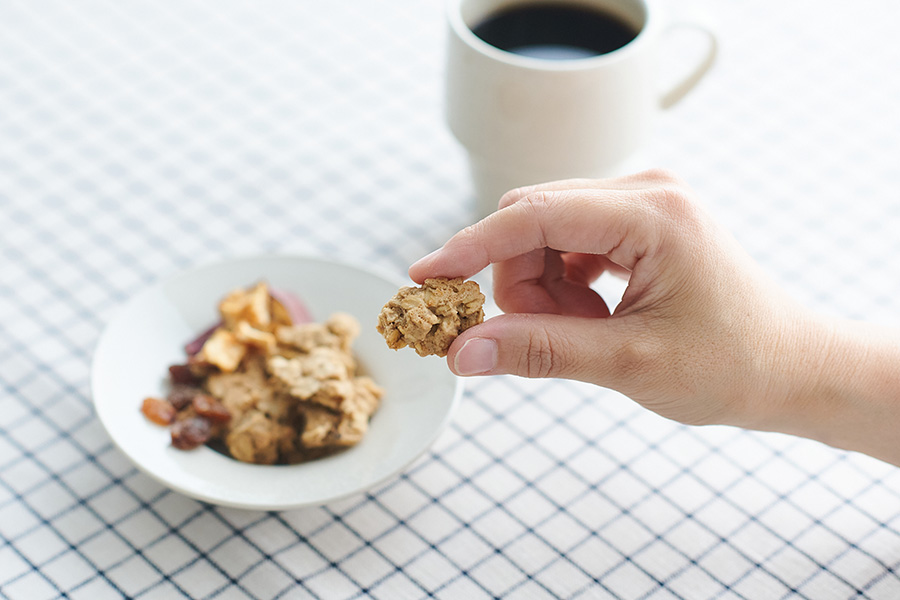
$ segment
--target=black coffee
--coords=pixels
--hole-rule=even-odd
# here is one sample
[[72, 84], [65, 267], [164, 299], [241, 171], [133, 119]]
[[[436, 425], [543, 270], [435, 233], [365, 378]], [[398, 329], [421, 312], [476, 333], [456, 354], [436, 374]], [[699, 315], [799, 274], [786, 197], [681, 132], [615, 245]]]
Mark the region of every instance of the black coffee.
[[553, 60], [565, 60], [598, 56], [617, 50], [632, 41], [639, 32], [616, 16], [592, 7], [576, 4], [537, 3], [511, 7], [493, 14], [472, 29], [473, 33], [484, 41], [502, 50], [522, 55]]

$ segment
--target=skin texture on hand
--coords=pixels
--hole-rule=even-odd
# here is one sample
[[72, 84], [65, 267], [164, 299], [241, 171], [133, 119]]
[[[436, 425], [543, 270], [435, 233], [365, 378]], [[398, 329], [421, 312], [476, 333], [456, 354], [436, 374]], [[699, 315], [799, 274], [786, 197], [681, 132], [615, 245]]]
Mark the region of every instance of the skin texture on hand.
[[[622, 178], [555, 182], [511, 191], [501, 199], [499, 211], [453, 236], [442, 248], [410, 266], [410, 277], [419, 283], [428, 277], [469, 277], [493, 263], [495, 301], [504, 313], [464, 332], [451, 346], [447, 364], [457, 375], [512, 374], [528, 377], [557, 377], [575, 379], [614, 389], [667, 418], [690, 424], [726, 424], [807, 435], [842, 447], [859, 448], [852, 435], [836, 434], [830, 420], [849, 418], [848, 395], [856, 394], [837, 377], [860, 364], [849, 347], [866, 343], [847, 336], [847, 328], [816, 316], [789, 298], [703, 209], [683, 182], [666, 171], [650, 171]], [[590, 284], [606, 271], [625, 277], [629, 284], [613, 314]], [[888, 341], [881, 344], [890, 359], [897, 345]], [[890, 376], [882, 373], [879, 380], [888, 390]], [[821, 406], [811, 397], [829, 397]], [[884, 458], [884, 451], [863, 450]]]

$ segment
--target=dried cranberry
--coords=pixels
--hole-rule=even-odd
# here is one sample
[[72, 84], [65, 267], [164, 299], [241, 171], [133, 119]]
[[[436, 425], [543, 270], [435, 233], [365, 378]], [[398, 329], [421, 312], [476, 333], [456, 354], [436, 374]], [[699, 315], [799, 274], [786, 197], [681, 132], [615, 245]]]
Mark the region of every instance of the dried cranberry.
[[148, 420], [160, 425], [169, 425], [174, 420], [176, 409], [171, 403], [164, 399], [153, 397], [148, 397], [144, 399], [141, 407], [141, 411]]
[[173, 384], [197, 385], [201, 382], [199, 379], [194, 373], [188, 364], [177, 364], [169, 366], [170, 379]]
[[188, 385], [174, 385], [168, 395], [168, 401], [179, 411], [191, 404], [194, 397], [202, 393], [202, 390], [196, 387]]
[[189, 357], [192, 357], [200, 351], [205, 343], [222, 324], [221, 321], [210, 327], [184, 346], [184, 350]]
[[193, 417], [182, 421], [178, 421], [171, 427], [171, 435], [172, 445], [177, 448], [183, 450], [187, 450], [192, 449], [204, 444], [210, 439], [211, 433], [211, 427], [210, 423], [207, 419], [199, 417]]
[[223, 423], [230, 420], [231, 415], [227, 408], [217, 399], [207, 394], [196, 394], [192, 400], [192, 406], [197, 414], [206, 418], [213, 423]]

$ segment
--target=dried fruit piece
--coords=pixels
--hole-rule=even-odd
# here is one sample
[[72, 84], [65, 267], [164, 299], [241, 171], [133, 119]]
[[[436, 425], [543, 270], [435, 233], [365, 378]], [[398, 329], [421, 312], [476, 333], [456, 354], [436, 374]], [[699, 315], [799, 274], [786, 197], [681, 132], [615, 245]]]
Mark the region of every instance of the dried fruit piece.
[[199, 385], [201, 381], [187, 364], [178, 364], [169, 366], [170, 381], [176, 385], [181, 384], [194, 386]]
[[237, 340], [244, 344], [258, 348], [268, 354], [275, 352], [277, 345], [277, 341], [274, 334], [254, 328], [247, 321], [239, 321], [234, 327], [233, 331]]
[[178, 411], [179, 411], [191, 404], [193, 399], [197, 394], [202, 393], [201, 389], [192, 385], [182, 385], [173, 386], [167, 397], [169, 403]]
[[198, 353], [209, 338], [223, 323], [220, 321], [209, 328], [187, 343], [184, 347], [185, 353], [190, 357]]
[[232, 328], [240, 321], [247, 321], [252, 326], [259, 329], [267, 329], [271, 322], [271, 314], [269, 310], [270, 298], [267, 286], [263, 281], [249, 289], [238, 288], [229, 293], [219, 304], [219, 311], [227, 328]]
[[227, 408], [219, 401], [215, 398], [209, 395], [200, 393], [194, 396], [192, 400], [192, 407], [197, 414], [207, 419], [213, 423], [223, 423], [230, 420], [231, 415]]
[[204, 344], [197, 356], [198, 360], [214, 365], [224, 372], [232, 372], [236, 370], [247, 351], [247, 347], [238, 340], [234, 333], [224, 328], [216, 330]]
[[211, 438], [211, 424], [207, 419], [200, 417], [194, 417], [175, 422], [171, 429], [171, 435], [172, 445], [176, 448], [183, 450], [193, 449], [206, 443]]
[[147, 419], [157, 424], [165, 426], [171, 424], [175, 417], [176, 411], [175, 407], [167, 400], [155, 397], [148, 397], [144, 399], [141, 407], [141, 411]]
[[311, 314], [299, 297], [291, 292], [284, 290], [270, 287], [269, 292], [272, 302], [271, 309], [273, 320], [288, 324], [299, 324], [313, 321]]

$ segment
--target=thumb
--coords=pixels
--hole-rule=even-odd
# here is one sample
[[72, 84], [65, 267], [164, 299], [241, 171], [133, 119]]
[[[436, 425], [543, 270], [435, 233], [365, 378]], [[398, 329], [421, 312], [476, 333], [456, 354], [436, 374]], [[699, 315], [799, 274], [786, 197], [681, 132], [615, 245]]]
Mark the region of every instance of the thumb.
[[609, 387], [616, 378], [615, 374], [623, 368], [622, 359], [630, 353], [624, 350], [623, 336], [617, 319], [587, 318], [545, 314], [516, 314], [499, 315], [467, 330], [454, 341], [448, 353], [448, 364], [454, 373], [460, 376], [510, 374], [533, 378], [562, 378], [579, 380]]

